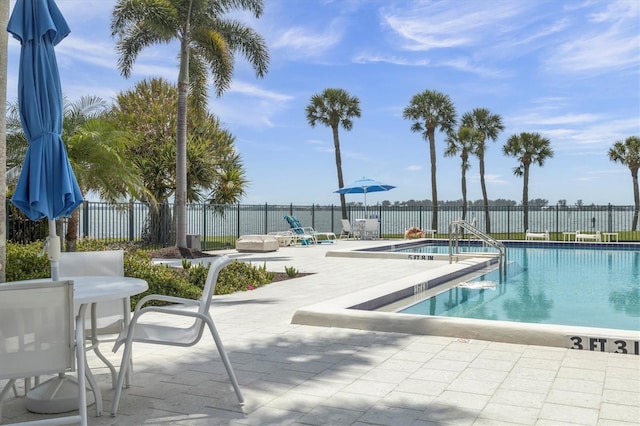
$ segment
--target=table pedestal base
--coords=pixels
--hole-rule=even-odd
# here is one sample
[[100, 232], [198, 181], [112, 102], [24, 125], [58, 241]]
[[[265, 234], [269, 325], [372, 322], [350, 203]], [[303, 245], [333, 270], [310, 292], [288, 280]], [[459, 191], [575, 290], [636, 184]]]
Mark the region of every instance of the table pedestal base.
[[[41, 414], [55, 414], [78, 410], [78, 383], [73, 377], [62, 375], [48, 380], [27, 392], [26, 403], [26, 407], [28, 411]], [[87, 395], [87, 407], [95, 402], [93, 395], [90, 391]]]

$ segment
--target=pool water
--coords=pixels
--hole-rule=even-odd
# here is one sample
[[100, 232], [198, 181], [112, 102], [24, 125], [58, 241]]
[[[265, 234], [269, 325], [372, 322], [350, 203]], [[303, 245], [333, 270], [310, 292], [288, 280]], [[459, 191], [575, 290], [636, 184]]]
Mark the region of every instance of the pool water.
[[[640, 327], [640, 249], [626, 250], [583, 248], [557, 248], [509, 247], [507, 272], [502, 274], [498, 269], [455, 286], [433, 297], [414, 304], [399, 311], [403, 313], [533, 323], [569, 325], [639, 331]], [[436, 253], [447, 252], [448, 246], [432, 247], [426, 250]], [[477, 247], [470, 251], [479, 251]]]

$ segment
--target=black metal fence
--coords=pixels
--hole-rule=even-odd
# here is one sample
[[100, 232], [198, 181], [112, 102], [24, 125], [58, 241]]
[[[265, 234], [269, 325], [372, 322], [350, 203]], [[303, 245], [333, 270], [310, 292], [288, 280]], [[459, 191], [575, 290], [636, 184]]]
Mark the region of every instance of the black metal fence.
[[[234, 247], [236, 239], [241, 235], [269, 233], [288, 229], [288, 225], [283, 219], [284, 215], [295, 215], [304, 226], [309, 226], [318, 231], [340, 233], [342, 228], [340, 206], [308, 206], [292, 205], [224, 205], [190, 204], [187, 208], [188, 241], [200, 242], [202, 250], [211, 250]], [[78, 238], [96, 238], [111, 243], [135, 243], [151, 247], [169, 246], [175, 243], [173, 225], [173, 205], [166, 204], [155, 207], [142, 203], [127, 203], [117, 204], [86, 201], [78, 210]], [[639, 215], [632, 206], [585, 206], [581, 207], [556, 205], [549, 207], [529, 207], [528, 227], [531, 232], [549, 232], [552, 240], [563, 240], [563, 232], [616, 232], [620, 241], [640, 241], [640, 232], [631, 228], [635, 216]], [[383, 238], [402, 238], [405, 229], [414, 226], [424, 229], [430, 228], [432, 223], [432, 210], [430, 206], [407, 207], [395, 206], [375, 206], [365, 210], [363, 206], [348, 206], [348, 213], [350, 220], [367, 217], [379, 218], [380, 234]], [[524, 214], [521, 206], [489, 206], [490, 234], [499, 239], [525, 239]], [[46, 238], [48, 221], [33, 222], [26, 219], [8, 202], [7, 209], [7, 240], [14, 242], [27, 242]], [[447, 237], [451, 222], [462, 218], [462, 206], [439, 206], [437, 237]], [[484, 207], [473, 206], [468, 208], [466, 220], [486, 233], [486, 220]], [[62, 219], [64, 233], [69, 225], [68, 219]]]

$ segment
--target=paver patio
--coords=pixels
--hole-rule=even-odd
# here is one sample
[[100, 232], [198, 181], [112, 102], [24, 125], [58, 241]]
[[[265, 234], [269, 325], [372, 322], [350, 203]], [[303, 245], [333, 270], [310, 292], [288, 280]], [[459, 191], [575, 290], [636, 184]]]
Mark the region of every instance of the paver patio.
[[[231, 254], [274, 271], [284, 271], [285, 265], [314, 274], [265, 286], [259, 289], [214, 298], [212, 314], [241, 385], [247, 404], [239, 406], [210, 335], [192, 349], [135, 344], [133, 386], [123, 392], [118, 417], [95, 417], [94, 407], [89, 407], [89, 425], [515, 425], [638, 425], [640, 418], [640, 357], [636, 356], [430, 336], [318, 327], [290, 324], [296, 309], [422, 271], [427, 267], [438, 267], [436, 262], [324, 257], [326, 250], [361, 247], [381, 242], [341, 241], [336, 244], [313, 247], [284, 247], [273, 253]], [[3, 411], [4, 423], [41, 417], [25, 412], [23, 398], [6, 400]], [[112, 391], [108, 371], [92, 355], [88, 356], [101, 385], [106, 411], [110, 410]], [[110, 356], [117, 363], [119, 353]]]

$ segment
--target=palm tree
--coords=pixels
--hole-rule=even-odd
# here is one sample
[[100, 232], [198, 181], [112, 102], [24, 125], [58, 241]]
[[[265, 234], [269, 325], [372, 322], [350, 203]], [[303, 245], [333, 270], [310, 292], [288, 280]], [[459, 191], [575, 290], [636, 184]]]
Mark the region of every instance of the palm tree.
[[[352, 118], [361, 116], [360, 103], [358, 98], [350, 95], [344, 89], [328, 88], [321, 93], [312, 95], [309, 105], [306, 108], [306, 118], [308, 123], [312, 127], [319, 123], [331, 128], [333, 133], [334, 149], [338, 180], [338, 188], [344, 187], [339, 136], [338, 130], [340, 126], [349, 132], [352, 128], [353, 124]], [[342, 219], [348, 219], [346, 207], [346, 201], [344, 193], [340, 195]]]
[[496, 141], [499, 133], [504, 130], [501, 116], [497, 114], [492, 114], [487, 108], [476, 108], [472, 111], [464, 114], [461, 121], [461, 125], [472, 128], [480, 133], [481, 138], [477, 143], [475, 154], [479, 160], [479, 170], [485, 213], [485, 232], [490, 234], [490, 218], [487, 192], [485, 178], [485, 165], [484, 156], [487, 148], [486, 144], [487, 140]]
[[513, 169], [514, 175], [523, 177], [523, 195], [522, 199], [524, 219], [523, 217], [524, 231], [528, 230], [528, 193], [529, 171], [531, 164], [538, 164], [541, 168], [547, 159], [553, 157], [553, 152], [550, 140], [542, 136], [538, 133], [531, 133], [523, 132], [518, 135], [511, 135], [503, 147], [503, 151], [505, 155], [517, 158], [519, 165]]
[[438, 203], [436, 177], [436, 164], [435, 131], [437, 129], [449, 136], [453, 134], [457, 119], [455, 108], [448, 95], [435, 91], [427, 90], [413, 96], [409, 105], [404, 109], [403, 117], [413, 121], [411, 128], [411, 132], [420, 132], [423, 138], [429, 142], [431, 166], [432, 208], [432, 222], [431, 229], [438, 230]]
[[[147, 192], [140, 178], [139, 171], [129, 156], [123, 155], [126, 145], [131, 138], [130, 134], [125, 132], [103, 120], [109, 106], [104, 100], [95, 96], [84, 96], [74, 102], [68, 102], [65, 97], [63, 104], [63, 140], [82, 195], [94, 191], [107, 201], [115, 201], [129, 195], [138, 196]], [[18, 129], [20, 121], [18, 108], [16, 104], [9, 107], [10, 138], [12, 147], [18, 152], [26, 152], [28, 143], [21, 125]], [[75, 251], [77, 236], [79, 210], [76, 208], [69, 219], [65, 239], [67, 251]], [[61, 236], [62, 222], [57, 220], [56, 225], [61, 227], [57, 232]]]
[[[63, 137], [67, 150], [68, 156], [83, 196], [92, 191], [109, 201], [116, 201], [128, 196], [139, 196], [147, 191], [143, 184], [137, 167], [125, 153], [125, 148], [131, 136], [128, 132], [119, 129], [104, 120], [109, 105], [102, 99], [95, 96], [84, 96], [74, 102], [64, 101]], [[79, 216], [79, 210], [75, 210], [69, 219], [65, 239], [66, 251], [75, 251]]]
[[[6, 98], [7, 76], [7, 65], [8, 35], [4, 30], [0, 37], [0, 116], [0, 188], [2, 188], [2, 194], [0, 200], [6, 200]], [[4, 282], [6, 277], [6, 221], [2, 220], [0, 224], [0, 282]], [[3, 2], [0, 6], [0, 28], [6, 28], [9, 17], [9, 2]], [[3, 201], [0, 207], [0, 218], [6, 218], [6, 203]]]
[[447, 147], [445, 151], [445, 156], [454, 156], [459, 154], [461, 161], [461, 178], [462, 200], [462, 220], [466, 220], [467, 208], [467, 196], [466, 173], [470, 169], [469, 155], [473, 154], [481, 140], [482, 136], [477, 130], [467, 127], [461, 126], [456, 134], [452, 135], [447, 138]]
[[263, 11], [263, 0], [118, 0], [114, 9], [111, 25], [112, 36], [117, 38], [117, 50], [120, 55], [118, 65], [121, 74], [128, 78], [137, 56], [144, 48], [157, 44], [165, 44], [175, 40], [180, 44], [179, 59], [176, 147], [176, 180], [175, 184], [176, 244], [178, 248], [186, 248], [187, 155], [187, 94], [195, 98], [197, 115], [206, 112], [206, 91], [207, 73], [211, 73], [216, 94], [220, 96], [230, 86], [234, 68], [235, 54], [241, 53], [253, 67], [258, 77], [264, 76], [268, 67], [269, 57], [265, 41], [255, 31], [238, 20], [226, 18], [225, 14], [240, 8], [251, 13], [258, 19]]
[[640, 136], [629, 136], [624, 142], [620, 141], [615, 142], [608, 152], [609, 159], [614, 162], [617, 162], [628, 167], [631, 173], [633, 185], [634, 201], [635, 206], [632, 225], [632, 231], [637, 231], [638, 217], [640, 213], [640, 194], [638, 180], [638, 171], [640, 167]]

